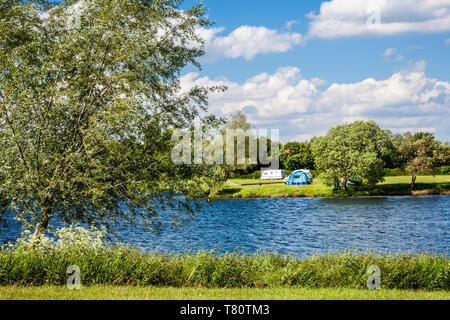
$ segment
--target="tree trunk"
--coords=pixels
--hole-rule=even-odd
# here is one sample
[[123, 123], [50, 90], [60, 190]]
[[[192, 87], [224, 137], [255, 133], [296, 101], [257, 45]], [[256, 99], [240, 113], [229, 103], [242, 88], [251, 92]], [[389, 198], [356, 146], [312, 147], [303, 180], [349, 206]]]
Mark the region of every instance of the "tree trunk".
[[40, 244], [41, 238], [41, 237], [45, 232], [48, 226], [51, 215], [51, 209], [49, 208], [42, 208], [41, 210], [41, 214], [34, 232], [29, 245], [30, 247], [35, 248]]
[[415, 175], [412, 176], [411, 187], [411, 191], [414, 191], [415, 189], [415, 184], [417, 176]]
[[229, 169], [225, 168], [225, 175], [224, 179], [225, 177], [225, 181], [226, 183], [229, 179], [231, 175], [232, 171], [233, 170]]
[[341, 187], [341, 189], [342, 191], [346, 191], [347, 190], [348, 178], [346, 177], [344, 177], [343, 180]]

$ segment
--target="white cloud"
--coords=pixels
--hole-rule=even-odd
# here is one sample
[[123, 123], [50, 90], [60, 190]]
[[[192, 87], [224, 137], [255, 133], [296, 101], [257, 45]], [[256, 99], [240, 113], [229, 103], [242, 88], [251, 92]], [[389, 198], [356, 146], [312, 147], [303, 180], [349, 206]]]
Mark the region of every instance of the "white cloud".
[[286, 21], [285, 27], [288, 31], [289, 30], [291, 29], [293, 25], [298, 24], [300, 24], [300, 21], [296, 20], [292, 20], [287, 22]]
[[259, 127], [280, 129], [283, 142], [297, 138], [303, 140], [325, 133], [331, 127], [345, 122], [374, 119], [382, 126], [397, 132], [415, 131], [425, 128], [429, 131], [434, 132], [442, 139], [450, 139], [449, 118], [450, 92], [450, 83], [427, 78], [424, 72], [425, 61], [410, 63], [407, 69], [396, 73], [384, 80], [367, 79], [360, 82], [341, 84], [332, 84], [320, 90], [316, 79], [307, 80], [302, 77], [299, 69], [295, 67], [280, 68], [273, 74], [262, 73], [241, 84], [224, 79], [214, 80], [207, 77], [200, 77], [195, 73], [190, 73], [182, 77], [182, 86], [188, 88], [195, 84], [202, 85], [228, 85], [228, 92], [210, 95], [210, 110], [217, 114], [227, 115], [243, 109], [252, 122]]
[[[383, 57], [382, 61], [393, 61], [400, 62], [404, 60], [404, 56], [401, 54], [396, 54], [398, 51], [398, 49], [396, 48], [390, 48], [386, 49], [382, 56]], [[395, 55], [395, 58], [394, 56]]]
[[398, 51], [397, 48], [390, 48], [386, 49], [383, 55], [383, 57], [390, 57], [396, 53]]
[[[430, 33], [446, 32], [450, 30], [450, 0], [372, 0], [331, 0], [321, 4], [320, 12], [317, 14], [311, 13], [307, 16], [311, 19], [307, 38], [311, 38], [315, 37], [332, 39], [333, 38], [355, 36], [375, 36], [402, 34], [407, 32]], [[371, 24], [379, 17], [380, 21], [380, 25], [375, 25]]]
[[330, 83], [327, 80], [316, 77], [311, 79], [310, 78], [310, 82], [314, 84], [315, 86], [320, 87], [328, 85]]
[[278, 53], [290, 51], [293, 47], [302, 43], [302, 35], [298, 33], [286, 32], [281, 32], [277, 30], [264, 27], [246, 26], [241, 26], [225, 36], [218, 35], [223, 32], [225, 28], [198, 29], [198, 33], [205, 39], [206, 45], [206, 60], [213, 61], [222, 57], [231, 58], [243, 57], [247, 60], [252, 60], [257, 54]]
[[395, 58], [395, 61], [400, 62], [404, 60], [404, 56], [402, 54], [398, 54]]
[[[226, 94], [215, 94], [211, 96], [211, 111], [226, 114], [230, 114], [249, 106], [255, 107], [258, 112], [256, 117], [262, 119], [273, 116], [274, 111], [279, 116], [288, 115], [294, 113], [307, 113], [309, 108], [313, 104], [313, 99], [318, 91], [315, 85], [309, 81], [302, 79], [299, 68], [293, 67], [286, 67], [284, 68], [279, 68], [275, 74], [270, 75], [266, 73], [262, 73], [254, 77], [249, 79], [243, 84], [227, 81], [229, 80], [212, 80], [207, 77], [198, 78], [198, 74], [194, 73], [190, 73], [181, 78], [182, 87], [189, 87], [195, 84], [207, 86], [212, 85], [224, 85], [228, 87]], [[281, 104], [282, 108], [277, 107]]]
[[[206, 53], [205, 61], [215, 61], [221, 58], [235, 58], [242, 57], [249, 61], [259, 54], [276, 53], [283, 53], [288, 51], [312, 38], [334, 39], [342, 37], [363, 36], [391, 36], [410, 32], [421, 33], [441, 33], [450, 31], [450, 0], [330, 0], [322, 3], [318, 13], [311, 12], [307, 16], [310, 20], [308, 30], [306, 35], [290, 31], [293, 25], [301, 23], [296, 20], [287, 21], [284, 27], [280, 30], [254, 26], [243, 25], [226, 35], [222, 35], [226, 28], [200, 28], [198, 32], [206, 42]], [[389, 59], [399, 50], [390, 47], [385, 53], [384, 59]], [[400, 54], [391, 60], [401, 61], [405, 58]], [[450, 38], [443, 41], [446, 46], [450, 45]], [[423, 49], [423, 47], [410, 47], [416, 49]]]
[[408, 65], [405, 69], [405, 71], [412, 72], [424, 72], [426, 68], [426, 63], [424, 60], [414, 61], [410, 60], [408, 63]]

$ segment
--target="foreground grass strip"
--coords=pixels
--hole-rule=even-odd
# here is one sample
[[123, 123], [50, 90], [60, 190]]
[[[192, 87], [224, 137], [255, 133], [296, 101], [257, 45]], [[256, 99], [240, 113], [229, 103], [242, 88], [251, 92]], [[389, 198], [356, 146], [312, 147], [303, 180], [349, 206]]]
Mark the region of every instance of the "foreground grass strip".
[[393, 290], [373, 290], [338, 288], [317, 289], [303, 288], [228, 289], [168, 288], [146, 287], [127, 287], [99, 286], [83, 287], [79, 290], [70, 290], [66, 287], [58, 286], [24, 287], [6, 286], [8, 287], [0, 287], [0, 300], [450, 300], [450, 291], [427, 291]]
[[248, 256], [236, 253], [219, 256], [209, 252], [171, 256], [149, 253], [142, 253], [137, 250], [124, 248], [100, 249], [85, 249], [70, 248], [63, 250], [53, 250], [35, 251], [27, 249], [19, 249], [11, 251], [0, 250], [0, 286], [17, 286], [65, 285], [67, 280], [67, 267], [74, 265], [79, 267], [81, 283], [86, 286], [100, 285], [157, 287], [198, 288], [277, 288], [281, 287], [342, 288], [365, 289], [370, 275], [366, 272], [370, 266], [378, 266], [381, 272], [381, 282], [384, 289], [414, 290], [441, 290], [450, 291], [450, 263], [447, 257], [428, 255], [399, 255], [395, 256], [366, 254], [356, 255], [350, 252], [325, 256], [316, 256], [306, 259], [299, 259], [269, 254], [263, 254]]

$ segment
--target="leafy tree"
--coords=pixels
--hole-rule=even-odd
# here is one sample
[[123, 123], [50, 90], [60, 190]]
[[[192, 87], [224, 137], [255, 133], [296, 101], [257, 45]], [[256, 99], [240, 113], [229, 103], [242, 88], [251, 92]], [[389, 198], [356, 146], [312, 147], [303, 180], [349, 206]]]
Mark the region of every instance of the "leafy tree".
[[399, 168], [404, 168], [406, 164], [404, 159], [400, 151], [399, 150], [400, 146], [404, 143], [404, 139], [403, 135], [399, 134], [396, 134], [392, 135], [391, 133], [391, 140], [392, 148], [385, 158], [385, 167], [388, 168], [392, 169]]
[[314, 158], [309, 144], [305, 143], [291, 142], [286, 144], [285, 144], [280, 152], [280, 161], [284, 168], [290, 170], [294, 170], [306, 168], [313, 169], [314, 167]]
[[254, 128], [253, 127], [248, 121], [246, 115], [241, 111], [239, 111], [234, 114], [231, 115], [227, 123], [225, 128], [235, 130], [240, 129], [244, 131], [250, 130]]
[[[272, 149], [277, 150], [281, 149], [279, 143], [266, 137], [259, 137], [255, 135], [256, 131], [254, 127], [249, 123], [246, 116], [241, 110], [236, 113], [231, 115], [222, 130], [223, 143], [224, 149], [227, 149], [227, 140], [226, 136], [227, 130], [231, 130], [240, 131], [246, 134], [245, 143], [238, 143], [238, 138], [236, 135], [234, 139], [234, 159], [232, 159], [231, 163], [227, 163], [227, 156], [225, 151], [224, 154], [224, 164], [223, 168], [225, 172], [225, 181], [229, 179], [233, 174], [249, 174], [268, 166], [273, 161], [273, 157], [278, 157], [278, 151], [275, 151], [272, 156]], [[250, 157], [251, 147], [252, 145], [252, 152], [256, 152], [256, 157], [251, 160], [256, 160], [256, 163], [250, 163]], [[260, 150], [262, 146], [264, 149], [264, 158], [261, 157]]]
[[[195, 87], [187, 92], [181, 92], [178, 74], [188, 64], [199, 65], [196, 59], [204, 54], [202, 41], [196, 33], [196, 27], [210, 25], [205, 16], [205, 9], [200, 3], [187, 10], [179, 9], [180, 1], [172, 0], [143, 1], [95, 0], [51, 2], [14, 0], [0, 0], [0, 143], [2, 147], [0, 158], [0, 194], [2, 198], [2, 210], [14, 210], [25, 225], [36, 226], [33, 238], [36, 243], [47, 228], [51, 217], [58, 216], [66, 223], [77, 222], [109, 226], [121, 220], [134, 222], [141, 216], [150, 230], [158, 230], [158, 210], [170, 205], [190, 214], [193, 208], [188, 200], [172, 201], [171, 192], [182, 192], [189, 195], [201, 189], [201, 179], [207, 171], [200, 167], [181, 168], [172, 164], [169, 157], [171, 148], [171, 129], [189, 127], [199, 114], [206, 111], [208, 88]], [[213, 121], [210, 117], [205, 123]]]
[[437, 162], [438, 160], [438, 166], [450, 166], [450, 146], [448, 142], [443, 142], [445, 143], [440, 142], [439, 152], [438, 153], [438, 157]]
[[415, 188], [415, 185], [418, 174], [432, 173], [436, 167], [439, 154], [439, 149], [440, 145], [438, 141], [435, 140], [434, 135], [430, 133], [419, 132], [411, 136], [411, 133], [406, 133], [402, 144], [400, 145], [399, 150], [403, 157], [406, 164], [406, 170], [412, 176], [411, 187], [412, 192]]
[[[224, 154], [224, 165], [223, 167], [225, 171], [225, 181], [229, 179], [233, 173], [235, 173], [239, 171], [243, 172], [247, 172], [253, 165], [249, 163], [249, 151], [250, 139], [255, 140], [251, 142], [255, 143], [256, 136], [250, 134], [243, 145], [238, 145], [238, 139], [236, 136], [233, 140], [234, 147], [232, 147], [233, 153], [233, 158], [230, 164], [225, 151]], [[227, 130], [241, 130], [246, 133], [251, 131], [253, 127], [248, 121], [246, 116], [241, 110], [236, 113], [231, 115], [226, 122], [222, 131], [223, 137], [223, 142], [224, 150], [228, 149], [227, 148], [227, 137], [226, 139]], [[237, 158], [242, 154], [238, 148], [245, 148], [243, 153], [244, 159]]]
[[311, 140], [313, 153], [315, 158], [316, 168], [321, 172], [321, 176], [327, 184], [333, 184], [337, 178], [342, 181], [341, 186], [341, 190], [346, 190], [350, 177], [359, 176], [366, 182], [370, 184], [374, 184], [383, 180], [384, 170], [384, 163], [383, 159], [391, 148], [391, 144], [388, 131], [384, 131], [373, 121], [358, 121], [351, 124], [340, 125], [329, 130], [326, 136]]

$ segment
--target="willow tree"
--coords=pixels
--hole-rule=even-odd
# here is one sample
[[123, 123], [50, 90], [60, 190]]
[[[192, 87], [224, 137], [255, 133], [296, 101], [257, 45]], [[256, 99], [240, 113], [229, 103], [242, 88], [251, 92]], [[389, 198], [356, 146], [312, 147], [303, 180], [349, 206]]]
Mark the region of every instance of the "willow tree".
[[[3, 210], [12, 210], [23, 223], [35, 228], [33, 237], [36, 242], [46, 230], [52, 217], [58, 216], [66, 223], [76, 222], [110, 226], [122, 219], [134, 222], [141, 216], [149, 228], [155, 230], [158, 226], [158, 213], [168, 205], [190, 214], [192, 207], [188, 200], [173, 202], [166, 192], [194, 193], [202, 188], [199, 173], [207, 173], [203, 168], [180, 168], [172, 164], [169, 157], [172, 146], [170, 140], [172, 128], [188, 127], [206, 111], [209, 88], [194, 87], [187, 92], [181, 90], [178, 78], [181, 70], [189, 64], [199, 66], [196, 59], [204, 54], [202, 41], [196, 32], [198, 27], [209, 25], [203, 5], [197, 5], [187, 10], [180, 10], [180, 0], [95, 0], [51, 2], [37, 1], [0, 0], [0, 146], [0, 191]], [[178, 211], [173, 209], [175, 218]]]

